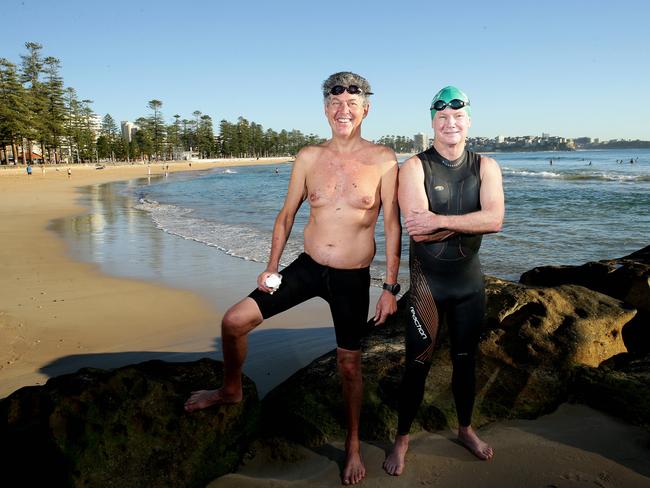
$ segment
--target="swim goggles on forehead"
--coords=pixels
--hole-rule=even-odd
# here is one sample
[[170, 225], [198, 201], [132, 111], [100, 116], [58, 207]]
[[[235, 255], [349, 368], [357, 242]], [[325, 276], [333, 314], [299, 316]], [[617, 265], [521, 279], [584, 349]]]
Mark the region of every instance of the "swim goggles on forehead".
[[[363, 90], [357, 85], [350, 85], [346, 87], [341, 85], [335, 85], [330, 89], [329, 93], [333, 95], [339, 95], [346, 91], [350, 94], [364, 94]], [[372, 92], [366, 92], [365, 95], [372, 95]]]
[[435, 101], [430, 108], [430, 110], [442, 111], [449, 107], [452, 109], [457, 110], [465, 107], [470, 105], [469, 101], [466, 101], [458, 99], [452, 99], [451, 101], [447, 102], [440, 100]]

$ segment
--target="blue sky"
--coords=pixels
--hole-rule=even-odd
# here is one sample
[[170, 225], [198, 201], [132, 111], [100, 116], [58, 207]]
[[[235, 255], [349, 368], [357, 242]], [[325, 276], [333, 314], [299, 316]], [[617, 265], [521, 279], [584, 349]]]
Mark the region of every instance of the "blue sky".
[[94, 100], [93, 109], [101, 115], [109, 113], [117, 120], [132, 120], [148, 113], [147, 102], [155, 98], [163, 101], [163, 113], [170, 122], [174, 113], [189, 119], [195, 109], [211, 116], [217, 124], [222, 118], [232, 121], [241, 115], [269, 129], [294, 129], [329, 137], [329, 128], [323, 114], [320, 86], [324, 78], [336, 71], [351, 70], [366, 76], [374, 91], [371, 110], [363, 126], [363, 135], [371, 140], [386, 134], [411, 135], [421, 131], [431, 134], [428, 106], [437, 88], [455, 83], [469, 95], [473, 106], [472, 136], [549, 134], [570, 137], [650, 139], [650, 26], [650, 8], [646, 1], [550, 0], [545, 2], [501, 1], [356, 1], [338, 2], [280, 1], [153, 1], [3, 0], [0, 56], [18, 64], [27, 40], [43, 44], [43, 54], [60, 58], [65, 83], [77, 90], [79, 97]]

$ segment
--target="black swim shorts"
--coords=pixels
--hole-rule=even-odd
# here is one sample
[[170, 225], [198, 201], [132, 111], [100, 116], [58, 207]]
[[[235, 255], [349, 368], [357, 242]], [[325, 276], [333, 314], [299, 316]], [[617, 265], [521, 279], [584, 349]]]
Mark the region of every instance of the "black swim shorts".
[[319, 264], [304, 252], [297, 259], [281, 271], [282, 283], [278, 290], [272, 294], [263, 292], [257, 289], [249, 295], [258, 305], [264, 319], [271, 317], [309, 299], [317, 296], [322, 298], [329, 303], [336, 334], [337, 346], [344, 349], [356, 351], [360, 349], [360, 341], [364, 327], [368, 319], [370, 274], [369, 267], [358, 269], [337, 269]]

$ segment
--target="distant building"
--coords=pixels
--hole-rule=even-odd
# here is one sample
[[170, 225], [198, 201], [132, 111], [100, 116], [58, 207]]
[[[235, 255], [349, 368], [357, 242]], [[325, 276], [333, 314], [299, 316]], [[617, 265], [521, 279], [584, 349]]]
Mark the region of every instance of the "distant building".
[[132, 142], [132, 140], [135, 134], [139, 129], [137, 125], [131, 122], [127, 121], [121, 121], [121, 127], [122, 137], [124, 141], [128, 143]]
[[505, 137], [501, 135], [497, 135], [496, 138], [496, 142], [497, 144], [501, 144], [504, 143], [505, 139]]
[[581, 146], [579, 145], [584, 145], [591, 144], [592, 142], [592, 138], [588, 137], [580, 137], [574, 139], [575, 144]]
[[91, 131], [93, 132], [93, 136], [95, 141], [99, 138], [102, 130], [102, 123], [103, 121], [101, 116], [97, 114], [93, 114], [90, 118], [89, 122]]
[[429, 140], [425, 133], [418, 133], [413, 136], [414, 146], [414, 151], [418, 153], [424, 151], [429, 147], [428, 142]]

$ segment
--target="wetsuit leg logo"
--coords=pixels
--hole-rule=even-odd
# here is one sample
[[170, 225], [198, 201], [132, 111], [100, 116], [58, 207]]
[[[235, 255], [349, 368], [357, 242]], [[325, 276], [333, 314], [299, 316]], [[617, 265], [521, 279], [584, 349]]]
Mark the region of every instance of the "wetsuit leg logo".
[[413, 322], [422, 338], [422, 339], [426, 340], [428, 338], [426, 333], [421, 323], [420, 323], [416, 314], [415, 308], [411, 305], [410, 310]]

